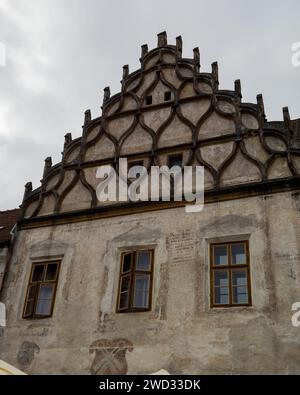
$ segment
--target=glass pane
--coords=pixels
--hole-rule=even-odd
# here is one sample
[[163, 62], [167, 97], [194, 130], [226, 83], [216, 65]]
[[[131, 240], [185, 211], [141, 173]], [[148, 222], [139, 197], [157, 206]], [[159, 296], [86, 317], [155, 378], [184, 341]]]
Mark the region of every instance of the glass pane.
[[122, 292], [129, 291], [130, 285], [130, 276], [126, 276], [121, 279], [121, 288], [120, 292]]
[[236, 269], [232, 271], [232, 275], [233, 295], [233, 303], [238, 304], [244, 304], [248, 303], [247, 274], [246, 270], [242, 270]]
[[228, 304], [229, 302], [229, 289], [228, 272], [227, 270], [224, 270], [220, 271], [214, 271], [214, 282], [215, 302], [217, 304]]
[[234, 287], [233, 290], [233, 303], [236, 304], [248, 304], [248, 296], [247, 287]]
[[44, 265], [34, 265], [34, 267], [32, 277], [32, 282], [41, 281], [42, 281], [43, 277], [44, 267]]
[[51, 311], [51, 300], [45, 299], [39, 299], [37, 303], [35, 313], [36, 315], [40, 315], [49, 316]]
[[241, 244], [235, 244], [231, 245], [231, 252], [232, 260], [232, 264], [246, 264], [246, 260], [245, 245], [244, 243], [239, 243]]
[[149, 287], [150, 277], [149, 275], [146, 276], [138, 275], [135, 278], [135, 282], [134, 303], [134, 307], [144, 308], [148, 308]]
[[124, 292], [120, 294], [120, 298], [119, 309], [121, 309], [128, 308], [129, 292], [127, 291], [125, 292]]
[[222, 287], [228, 287], [228, 272], [227, 270], [221, 271], [215, 271], [215, 286]]
[[28, 300], [26, 306], [24, 315], [27, 316], [31, 316], [33, 312], [34, 300], [30, 299], [32, 300]]
[[132, 256], [134, 254], [128, 254], [124, 255], [123, 261], [123, 265], [122, 272], [123, 273], [129, 272], [131, 270]]
[[228, 287], [216, 287], [215, 290], [215, 304], [229, 304], [229, 298]]
[[246, 286], [247, 284], [247, 273], [246, 269], [233, 269], [232, 272], [232, 282], [233, 286]]
[[28, 296], [28, 300], [30, 299], [34, 299], [35, 289], [36, 286], [30, 286], [29, 289]]
[[56, 278], [57, 269], [58, 265], [56, 263], [52, 263], [47, 265], [47, 271], [46, 275], [45, 280], [55, 280]]
[[139, 270], [141, 270], [150, 271], [151, 259], [151, 253], [148, 251], [141, 251], [139, 252], [138, 252], [136, 269]]
[[228, 258], [227, 251], [227, 247], [228, 246], [224, 245], [213, 246], [214, 256], [214, 265], [219, 266], [224, 265], [228, 265]]
[[51, 307], [52, 299], [53, 294], [54, 284], [42, 284], [40, 288], [39, 294], [36, 306], [35, 313], [35, 314], [40, 315], [50, 315], [51, 311]]

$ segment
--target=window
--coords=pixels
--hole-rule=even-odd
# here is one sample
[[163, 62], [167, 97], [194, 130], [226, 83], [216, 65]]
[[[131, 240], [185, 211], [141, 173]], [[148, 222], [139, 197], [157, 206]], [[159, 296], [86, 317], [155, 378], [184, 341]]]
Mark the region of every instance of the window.
[[248, 241], [244, 241], [240, 242], [236, 242], [217, 244], [211, 244], [211, 303], [212, 307], [245, 306], [251, 304], [250, 280], [249, 259], [249, 250]]
[[183, 160], [182, 154], [178, 154], [174, 155], [170, 155], [168, 158], [168, 162], [169, 168], [173, 167], [174, 166], [182, 166]]
[[146, 96], [145, 100], [146, 104], [147, 105], [151, 105], [152, 103], [152, 96], [150, 95], [151, 96]]
[[121, 257], [121, 262], [119, 286], [117, 308], [117, 312], [124, 312], [147, 311], [151, 309], [152, 284], [153, 270], [153, 257], [154, 253], [153, 250], [137, 250], [123, 253]]
[[60, 262], [54, 261], [53, 262], [39, 263], [34, 263], [32, 266], [27, 292], [23, 315], [23, 318], [44, 318], [52, 316], [59, 271]]
[[164, 94], [164, 101], [170, 101], [171, 99], [171, 91], [166, 91]]

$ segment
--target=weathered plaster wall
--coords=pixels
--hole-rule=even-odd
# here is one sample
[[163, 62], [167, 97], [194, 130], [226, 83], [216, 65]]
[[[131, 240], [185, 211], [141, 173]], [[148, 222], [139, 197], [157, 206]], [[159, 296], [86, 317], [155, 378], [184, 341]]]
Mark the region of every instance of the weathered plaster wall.
[[[104, 373], [108, 367], [116, 373], [151, 373], [163, 368], [172, 373], [300, 373], [300, 329], [291, 325], [291, 304], [300, 300], [300, 194], [293, 192], [207, 204], [202, 213], [186, 214], [183, 208], [49, 227], [21, 231], [18, 235], [10, 272], [5, 285], [4, 299], [7, 306], [8, 325], [2, 333], [0, 351], [1, 358], [29, 373]], [[249, 239], [253, 307], [210, 309], [209, 268], [209, 242]], [[152, 311], [144, 313], [116, 314], [116, 302], [120, 257], [122, 250], [137, 246], [154, 246], [155, 252]], [[24, 320], [21, 315], [32, 261], [61, 257], [62, 263], [53, 317], [42, 320]]]

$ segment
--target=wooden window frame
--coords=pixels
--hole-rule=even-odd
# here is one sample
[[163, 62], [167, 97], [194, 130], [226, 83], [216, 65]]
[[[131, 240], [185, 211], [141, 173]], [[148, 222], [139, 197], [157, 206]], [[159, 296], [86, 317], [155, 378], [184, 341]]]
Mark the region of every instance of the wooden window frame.
[[[135, 249], [121, 252], [120, 266], [119, 277], [118, 289], [117, 300], [116, 313], [123, 313], [144, 312], [151, 311], [152, 307], [153, 276], [154, 262], [154, 249], [146, 248], [139, 249]], [[135, 275], [150, 275], [148, 298], [148, 308], [133, 307], [134, 300], [134, 296], [135, 288], [134, 290], [135, 282]], [[121, 286], [122, 279], [130, 275], [130, 281], [129, 296], [128, 307], [120, 309]], [[150, 270], [147, 271], [143, 270], [136, 269], [137, 257], [139, 252], [149, 252], [151, 256], [150, 259]], [[133, 254], [132, 263], [131, 271], [123, 273], [123, 264], [125, 255], [129, 254]]]
[[[27, 287], [26, 295], [23, 310], [22, 318], [27, 319], [43, 319], [52, 317], [53, 313], [56, 296], [58, 281], [60, 272], [61, 260], [50, 260], [52, 261], [33, 262], [31, 268], [30, 275]], [[42, 284], [54, 284], [53, 295], [52, 295], [50, 312], [48, 315], [38, 314], [35, 313], [36, 307], [38, 300], [38, 296], [40, 288]], [[26, 316], [26, 310], [28, 301], [29, 291], [32, 286], [36, 286], [35, 294], [33, 298], [33, 305], [32, 314]], [[56, 264], [57, 266], [56, 276], [54, 280], [46, 280], [45, 277], [49, 264]], [[33, 282], [32, 279], [35, 267], [40, 265], [44, 267], [43, 272], [43, 276], [42, 280]]]
[[[252, 306], [251, 284], [250, 269], [249, 240], [242, 240], [240, 241], [227, 241], [215, 243], [210, 243], [210, 303], [212, 308], [244, 307]], [[242, 269], [246, 270], [247, 276], [247, 281], [248, 303], [233, 303], [233, 294], [232, 277], [233, 269]], [[218, 271], [228, 271], [228, 279], [229, 303], [225, 304], [221, 304], [215, 303], [215, 287], [214, 272]], [[231, 250], [231, 246], [236, 244], [244, 244], [245, 253], [246, 257], [246, 264], [233, 264], [232, 261]], [[214, 246], [227, 246], [227, 254], [228, 260], [227, 265], [214, 265]]]

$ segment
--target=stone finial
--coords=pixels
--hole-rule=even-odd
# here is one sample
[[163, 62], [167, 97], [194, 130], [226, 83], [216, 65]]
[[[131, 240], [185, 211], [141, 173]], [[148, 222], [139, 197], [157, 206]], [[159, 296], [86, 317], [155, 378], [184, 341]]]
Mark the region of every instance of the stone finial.
[[23, 199], [23, 203], [26, 200], [32, 191], [33, 190], [32, 183], [33, 182], [27, 182], [25, 185], [25, 189]]
[[218, 62], [213, 62], [211, 66], [212, 66], [212, 76], [216, 86], [216, 88], [218, 88], [219, 82], [219, 77]]
[[45, 160], [43, 175], [43, 178], [45, 178], [49, 172], [52, 166], [52, 159], [51, 157], [47, 157]]
[[85, 114], [84, 119], [84, 126], [85, 126], [91, 122], [91, 110], [89, 109], [87, 109], [84, 114]]
[[288, 107], [283, 107], [282, 112], [283, 110], [283, 117], [285, 126], [288, 131], [290, 128], [290, 116]]
[[65, 138], [64, 145], [64, 151], [66, 150], [71, 143], [72, 141], [72, 135], [71, 133], [67, 133], [64, 137]]
[[198, 47], [195, 47], [193, 50], [194, 59], [196, 71], [199, 72], [200, 68], [200, 52]]
[[236, 79], [238, 80], [235, 80], [234, 84], [234, 88], [235, 92], [239, 99], [239, 101], [242, 97], [241, 88], [241, 83], [240, 79]]
[[182, 57], [183, 45], [182, 37], [181, 36], [177, 36], [179, 37], [176, 37], [176, 45], [178, 56], [181, 58]]
[[105, 87], [104, 89], [103, 104], [108, 100], [110, 99], [110, 95], [111, 95], [110, 91], [110, 87]]
[[265, 116], [265, 110], [263, 96], [262, 94], [258, 94], [257, 97], [257, 104], [261, 113], [263, 116], [264, 118]]
[[166, 31], [164, 31], [158, 34], [157, 35], [158, 38], [157, 45], [159, 47], [167, 46], [167, 35]]
[[124, 65], [123, 68], [123, 81], [128, 77], [129, 73], [129, 65]]
[[141, 46], [141, 57], [143, 58], [148, 52], [148, 46], [149, 45], [145, 44]]

